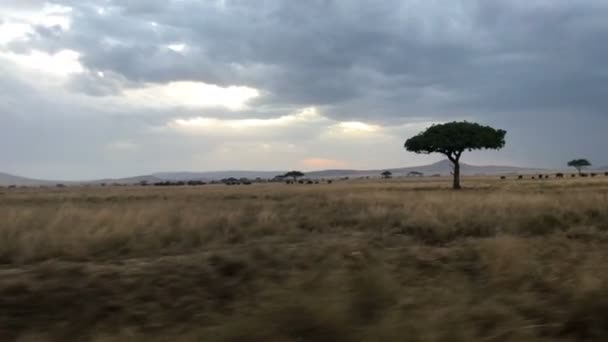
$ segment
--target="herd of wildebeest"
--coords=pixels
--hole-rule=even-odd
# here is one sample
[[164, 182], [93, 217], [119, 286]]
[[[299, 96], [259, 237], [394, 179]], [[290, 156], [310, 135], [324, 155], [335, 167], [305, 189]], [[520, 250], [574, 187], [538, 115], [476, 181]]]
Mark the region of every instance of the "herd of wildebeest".
[[[199, 186], [211, 184], [224, 184], [229, 186], [242, 185], [250, 185], [258, 183], [284, 183], [289, 185], [300, 184], [312, 185], [315, 184], [331, 184], [335, 181], [342, 181], [349, 180], [349, 177], [341, 177], [343, 178], [331, 179], [277, 179], [267, 180], [259, 178], [253, 179], [239, 178], [230, 178], [208, 182], [198, 180], [184, 181], [166, 181], [150, 183], [143, 181], [137, 184], [111, 184], [101, 183], [96, 185], [103, 187], [108, 186], [126, 186], [133, 185], [167, 187], [168, 186]], [[601, 173], [594, 172], [590, 173], [578, 173], [566, 174], [562, 173], [548, 174], [520, 175], [509, 176], [505, 175], [500, 176], [500, 180], [506, 180], [512, 177], [516, 177], [513, 179], [522, 180], [527, 179], [538, 180], [554, 178], [561, 179], [569, 177], [574, 178], [578, 177], [585, 178], [593, 178], [603, 175], [608, 177], [608, 171]], [[56, 187], [60, 188], [67, 187], [64, 184], [56, 184]], [[17, 185], [11, 185], [5, 188], [12, 189], [17, 188]], [[372, 177], [360, 177], [360, 179], [369, 179]], [[87, 187], [92, 186], [91, 184], [86, 184]], [[435, 177], [440, 175], [434, 175], [430, 177]], [[18, 186], [24, 188], [27, 186]]]
[[[600, 175], [599, 173], [581, 173], [579, 174], [570, 174], [571, 179], [572, 178], [581, 177], [583, 178], [592, 177], [592, 178]], [[537, 174], [539, 175], [534, 175], [528, 176], [532, 179], [548, 179], [552, 176], [548, 174]], [[567, 176], [563, 173], [557, 173], [553, 175], [556, 178], [564, 178]], [[516, 179], [521, 180], [525, 179], [525, 175], [518, 175]], [[506, 176], [501, 176], [500, 178], [504, 180], [505, 180], [509, 177]], [[604, 176], [608, 176], [608, 172], [604, 172]]]

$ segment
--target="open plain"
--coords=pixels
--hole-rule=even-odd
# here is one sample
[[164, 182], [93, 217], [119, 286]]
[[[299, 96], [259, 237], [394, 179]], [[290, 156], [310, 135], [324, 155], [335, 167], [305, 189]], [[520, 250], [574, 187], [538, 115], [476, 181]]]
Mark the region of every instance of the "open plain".
[[608, 176], [594, 178], [520, 180], [495, 177], [464, 177], [462, 191], [450, 191], [449, 179], [439, 178], [347, 181], [311, 185], [257, 184], [247, 186], [155, 187], [0, 189], [0, 341], [456, 341], [608, 341]]

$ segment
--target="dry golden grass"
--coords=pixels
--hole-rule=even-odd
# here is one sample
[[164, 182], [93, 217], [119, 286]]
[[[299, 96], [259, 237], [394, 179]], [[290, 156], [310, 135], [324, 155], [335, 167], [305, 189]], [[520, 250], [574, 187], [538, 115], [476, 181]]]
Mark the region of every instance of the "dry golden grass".
[[0, 189], [0, 340], [5, 341], [504, 341], [608, 341], [608, 178], [529, 181], [465, 178], [466, 190], [452, 192], [446, 179], [342, 182], [329, 185], [258, 185], [238, 187], [210, 186], [192, 188]]

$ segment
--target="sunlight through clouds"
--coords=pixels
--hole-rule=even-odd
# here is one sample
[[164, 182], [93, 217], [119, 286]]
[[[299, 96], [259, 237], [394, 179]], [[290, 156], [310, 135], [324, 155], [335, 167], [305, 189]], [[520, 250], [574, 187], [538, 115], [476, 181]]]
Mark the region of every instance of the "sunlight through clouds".
[[171, 44], [167, 45], [167, 48], [177, 53], [183, 53], [186, 49], [187, 48], [186, 44], [180, 43], [173, 43], [175, 44]]
[[66, 76], [70, 74], [83, 72], [84, 68], [79, 61], [80, 55], [78, 52], [71, 50], [64, 50], [60, 51], [55, 54], [49, 54], [39, 51], [34, 50], [28, 54], [18, 54], [10, 52], [6, 53], [0, 53], [0, 58], [3, 58], [13, 62], [21, 67], [34, 70], [41, 72], [58, 76]]
[[187, 119], [175, 119], [168, 124], [169, 127], [177, 130], [191, 132], [199, 132], [209, 130], [239, 130], [255, 128], [273, 128], [286, 127], [295, 124], [302, 124], [316, 121], [325, 120], [318, 112], [316, 108], [306, 108], [294, 114], [281, 116], [277, 118], [259, 119], [226, 119], [199, 117]]
[[351, 121], [349, 122], [342, 122], [337, 125], [337, 127], [348, 133], [357, 132], [374, 132], [379, 130], [380, 128], [379, 126], [367, 124], [362, 122], [355, 121]]
[[32, 32], [31, 26], [27, 24], [21, 23], [8, 22], [4, 23], [0, 23], [0, 45], [4, 45], [10, 42], [17, 40], [26, 39], [27, 35]]
[[147, 105], [160, 106], [195, 107], [214, 107], [219, 106], [234, 110], [245, 109], [248, 101], [261, 95], [258, 90], [252, 88], [240, 86], [221, 87], [200, 82], [192, 82], [184, 81], [182, 82], [173, 82], [162, 85], [151, 84], [142, 88], [126, 90], [123, 94], [127, 99], [135, 103]]

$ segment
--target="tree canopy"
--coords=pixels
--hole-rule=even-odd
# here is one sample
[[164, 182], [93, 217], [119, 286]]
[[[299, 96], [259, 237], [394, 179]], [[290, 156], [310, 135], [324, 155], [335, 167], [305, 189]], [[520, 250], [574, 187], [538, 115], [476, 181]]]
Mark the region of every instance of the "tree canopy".
[[436, 153], [440, 153], [446, 155], [451, 161], [458, 160], [463, 151], [467, 151], [483, 149], [501, 149], [505, 144], [505, 139], [506, 131], [474, 123], [464, 121], [462, 122], [453, 122], [433, 125], [426, 130], [411, 138], [405, 142], [404, 146], [408, 151], [425, 154]]
[[501, 149], [505, 144], [505, 139], [506, 131], [474, 123], [465, 121], [461, 122], [453, 122], [433, 125], [424, 131], [406, 141], [404, 146], [408, 151], [425, 154], [440, 153], [444, 155], [453, 163], [454, 189], [460, 189], [460, 166], [459, 161], [461, 156], [464, 151], [468, 151], [484, 149]]
[[587, 159], [574, 159], [576, 160], [571, 160], [567, 165], [571, 167], [573, 167], [577, 169], [579, 173], [580, 173], [583, 168], [588, 167], [592, 165]]
[[300, 171], [297, 171], [293, 170], [295, 171], [290, 171], [286, 173], [283, 177], [296, 179], [304, 176], [304, 173]]
[[387, 170], [381, 173], [381, 174], [383, 178], [390, 178], [392, 176], [392, 172]]

